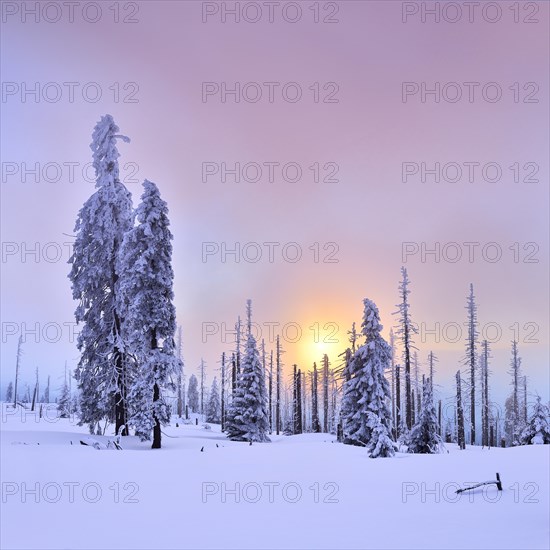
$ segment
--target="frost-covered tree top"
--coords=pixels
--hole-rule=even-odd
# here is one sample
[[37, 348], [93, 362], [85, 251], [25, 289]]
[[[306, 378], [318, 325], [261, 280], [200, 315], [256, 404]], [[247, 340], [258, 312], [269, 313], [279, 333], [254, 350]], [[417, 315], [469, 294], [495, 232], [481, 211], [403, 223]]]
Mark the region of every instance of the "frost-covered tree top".
[[119, 134], [119, 128], [111, 115], [108, 114], [101, 117], [100, 121], [95, 126], [92, 136], [93, 140], [91, 146], [93, 159], [93, 163], [96, 173], [96, 186], [99, 187], [107, 183], [117, 181], [119, 177], [118, 159], [120, 155], [116, 146], [116, 140], [120, 139], [127, 143], [131, 140], [127, 137]]
[[362, 334], [368, 339], [372, 339], [377, 337], [381, 333], [383, 326], [380, 322], [379, 310], [374, 302], [367, 298], [363, 299], [364, 309], [362, 325]]

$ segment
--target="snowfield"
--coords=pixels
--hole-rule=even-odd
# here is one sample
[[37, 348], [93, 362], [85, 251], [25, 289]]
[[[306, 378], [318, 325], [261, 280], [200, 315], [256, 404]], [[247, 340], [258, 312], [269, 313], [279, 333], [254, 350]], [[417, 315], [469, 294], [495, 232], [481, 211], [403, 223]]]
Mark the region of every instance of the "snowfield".
[[[2, 483], [1, 548], [135, 548], [496, 548], [549, 548], [549, 487], [550, 445], [487, 450], [476, 447], [461, 451], [449, 444], [447, 453], [439, 455], [411, 455], [399, 453], [393, 458], [368, 459], [364, 449], [340, 444], [330, 434], [306, 434], [294, 436], [272, 436], [272, 443], [230, 443], [215, 424], [209, 430], [200, 425], [172, 425], [164, 430], [162, 450], [154, 450], [134, 437], [122, 438], [123, 451], [99, 450], [78, 443], [88, 436], [87, 430], [68, 419], [47, 420], [3, 409], [1, 428], [1, 474]], [[498, 470], [505, 489], [499, 493], [494, 485], [457, 495], [455, 489], [494, 478]], [[104, 442], [111, 438], [94, 436], [94, 440]]]

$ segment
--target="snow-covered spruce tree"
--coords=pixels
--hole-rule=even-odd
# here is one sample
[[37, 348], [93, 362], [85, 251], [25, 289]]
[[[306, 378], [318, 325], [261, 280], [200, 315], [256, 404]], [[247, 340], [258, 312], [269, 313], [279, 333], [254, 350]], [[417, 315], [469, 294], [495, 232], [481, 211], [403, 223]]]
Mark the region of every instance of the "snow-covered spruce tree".
[[220, 423], [221, 419], [221, 412], [220, 395], [218, 385], [217, 378], [215, 377], [212, 383], [208, 400], [206, 406], [206, 422], [213, 423]]
[[188, 403], [189, 407], [193, 413], [197, 413], [199, 409], [199, 401], [198, 384], [198, 380], [196, 376], [192, 374], [189, 379], [188, 388]]
[[269, 419], [267, 407], [267, 393], [265, 383], [265, 376], [258, 352], [255, 338], [249, 329], [247, 337], [244, 357], [242, 358], [240, 371], [235, 392], [228, 415], [226, 429], [229, 439], [236, 441], [269, 442], [270, 440], [267, 434], [269, 430]]
[[182, 368], [176, 354], [175, 338], [176, 326], [175, 308], [173, 304], [173, 272], [171, 264], [172, 247], [167, 205], [161, 198], [157, 186], [146, 179], [143, 184], [144, 190], [136, 213], [138, 225], [126, 233], [117, 265], [120, 281], [119, 299], [125, 320], [123, 334], [129, 350], [136, 359], [138, 368], [129, 393], [131, 407], [129, 420], [136, 430], [136, 434], [143, 440], [149, 440], [153, 431], [152, 448], [161, 448], [161, 426], [170, 423], [170, 408], [163, 395], [163, 389], [176, 390], [170, 381], [173, 374], [175, 378]]
[[433, 401], [433, 392], [431, 382], [429, 378], [423, 385], [422, 405], [418, 416], [418, 420], [411, 432], [409, 440], [408, 451], [412, 453], [427, 454], [431, 454], [440, 453], [442, 446], [442, 440], [438, 433], [438, 422]]
[[362, 333], [366, 339], [365, 343], [359, 347], [352, 357], [348, 368], [352, 378], [344, 383], [344, 401], [342, 405], [344, 429], [344, 443], [366, 446], [370, 456], [393, 456], [396, 446], [391, 439], [391, 412], [388, 404], [391, 399], [390, 387], [384, 373], [391, 360], [391, 349], [381, 335], [382, 327], [377, 306], [370, 299], [365, 299], [362, 327]]
[[391, 438], [386, 426], [382, 422], [379, 416], [372, 412], [368, 412], [367, 423], [371, 431], [371, 441], [368, 447], [369, 449], [369, 456], [373, 458], [393, 456], [396, 449], [396, 444]]
[[66, 378], [61, 389], [60, 396], [58, 400], [57, 405], [58, 416], [61, 418], [69, 418], [71, 413], [71, 397], [69, 388]]
[[8, 403], [12, 401], [13, 397], [13, 383], [10, 381], [7, 388], [6, 392], [5, 401], [6, 402]]
[[127, 137], [118, 134], [119, 130], [111, 115], [104, 115], [96, 125], [93, 133], [91, 146], [96, 177], [96, 191], [84, 204], [79, 213], [75, 227], [76, 237], [70, 262], [72, 266], [69, 276], [72, 284], [72, 296], [78, 303], [75, 313], [76, 322], [83, 324], [78, 336], [77, 345], [81, 353], [75, 376], [81, 391], [81, 412], [80, 423], [89, 425], [92, 432], [97, 423], [106, 418], [115, 422], [115, 431], [127, 436], [127, 371], [129, 362], [121, 332], [124, 321], [120, 313], [118, 300], [119, 282], [115, 266], [124, 235], [133, 226], [133, 213], [130, 193], [119, 179], [117, 140], [130, 141]]
[[537, 400], [534, 406], [532, 415], [522, 433], [521, 438], [521, 444], [525, 445], [534, 444], [550, 444], [550, 413], [548, 407], [541, 403], [541, 398], [537, 395]]

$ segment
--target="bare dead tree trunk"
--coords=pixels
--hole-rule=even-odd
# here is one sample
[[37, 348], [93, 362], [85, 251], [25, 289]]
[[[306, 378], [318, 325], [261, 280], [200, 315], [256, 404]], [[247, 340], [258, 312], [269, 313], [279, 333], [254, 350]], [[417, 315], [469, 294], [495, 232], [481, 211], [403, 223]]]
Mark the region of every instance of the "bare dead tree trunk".
[[438, 432], [441, 437], [442, 435], [442, 402], [440, 399], [438, 402], [438, 425], [439, 427]]
[[523, 421], [526, 425], [527, 423], [527, 376], [524, 376], [523, 379]]
[[411, 408], [411, 421], [413, 427], [416, 423], [415, 412], [415, 391], [411, 389], [411, 402], [410, 400]]
[[456, 395], [457, 403], [457, 441], [460, 449], [464, 450], [466, 446], [465, 445], [464, 414], [462, 404], [461, 379], [460, 372], [461, 371], [457, 371], [456, 375], [457, 391]]
[[323, 358], [323, 400], [324, 414], [323, 431], [327, 434], [329, 430], [328, 427], [329, 405], [328, 394], [329, 372], [329, 365], [328, 356], [325, 354]]
[[476, 370], [476, 356], [477, 334], [476, 324], [477, 322], [475, 298], [472, 284], [470, 284], [470, 292], [467, 303], [468, 313], [468, 341], [466, 350], [468, 363], [470, 371], [470, 434], [471, 444], [475, 446], [476, 438], [476, 411], [475, 392], [476, 380], [475, 376]]
[[320, 433], [321, 429], [319, 421], [318, 398], [318, 373], [316, 364], [315, 362], [313, 367], [312, 382], [312, 431], [315, 433]]
[[279, 435], [281, 430], [281, 374], [282, 367], [281, 362], [281, 353], [280, 338], [281, 337], [277, 336], [276, 341], [276, 434]]
[[396, 426], [395, 435], [396, 441], [399, 436], [401, 428], [401, 388], [400, 369], [400, 365], [396, 365]]
[[22, 353], [22, 336], [19, 336], [16, 360], [15, 382], [14, 383], [14, 409], [17, 405], [18, 389], [18, 384], [20, 368], [20, 361]]
[[225, 428], [225, 387], [226, 383], [225, 376], [225, 353], [223, 351], [221, 361], [221, 431], [224, 432]]
[[273, 349], [270, 352], [270, 365], [269, 372], [268, 391], [269, 395], [268, 399], [269, 407], [269, 425], [270, 435], [273, 431], [273, 398], [272, 400], [273, 394]]
[[177, 379], [177, 415], [180, 419], [183, 415], [183, 394], [184, 392], [182, 384], [183, 384], [182, 359], [182, 327], [179, 325], [177, 335], [177, 356], [180, 362]]

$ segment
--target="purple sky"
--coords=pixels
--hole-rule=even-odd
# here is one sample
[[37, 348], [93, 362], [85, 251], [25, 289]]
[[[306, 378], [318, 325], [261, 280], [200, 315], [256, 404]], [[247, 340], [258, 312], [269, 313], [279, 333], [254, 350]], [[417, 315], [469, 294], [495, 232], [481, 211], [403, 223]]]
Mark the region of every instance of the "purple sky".
[[[220, 22], [221, 11], [202, 22], [203, 2], [140, 2], [135, 23], [114, 23], [111, 2], [102, 2], [102, 16], [96, 24], [84, 21], [80, 5], [71, 24], [66, 10], [56, 24], [4, 12], [1, 59], [3, 88], [2, 107], [2, 391], [12, 376], [20, 324], [49, 328], [45, 339], [55, 339], [59, 324], [61, 341], [51, 344], [30, 334], [24, 348], [22, 379], [31, 380], [36, 365], [60, 384], [65, 360], [74, 369], [79, 353], [69, 339], [74, 307], [67, 277], [67, 246], [79, 208], [95, 188], [81, 177], [82, 166], [90, 161], [91, 132], [100, 115], [110, 112], [132, 143], [120, 144], [122, 176], [136, 179], [127, 183], [137, 205], [144, 177], [157, 183], [170, 208], [174, 245], [176, 308], [184, 333], [184, 357], [188, 374], [195, 372], [202, 356], [208, 363], [210, 380], [221, 352], [232, 348], [215, 335], [202, 342], [203, 323], [231, 326], [252, 297], [256, 323], [299, 323], [304, 334], [298, 344], [285, 343], [285, 362], [307, 369], [326, 352], [335, 364], [352, 321], [360, 322], [364, 296], [378, 303], [386, 333], [393, 324], [400, 265], [409, 269], [413, 320], [428, 327], [465, 322], [465, 300], [470, 282], [474, 282], [481, 324], [493, 339], [492, 322], [502, 327], [501, 337], [493, 345], [494, 398], [503, 399], [508, 381], [509, 348], [515, 322], [519, 328], [520, 352], [531, 389], [548, 399], [548, 163], [549, 5], [540, 1], [536, 23], [514, 22], [513, 2], [501, 2], [501, 21], [490, 23], [477, 11], [471, 24], [465, 11], [458, 23], [421, 21], [421, 3], [404, 3], [420, 10], [402, 23], [402, 2], [320, 2], [321, 18], [338, 6], [337, 24], [313, 23], [312, 2], [301, 2], [302, 20], [288, 24], [277, 9], [272, 24], [264, 5], [261, 22]], [[419, 336], [416, 340], [423, 368], [430, 349], [439, 356], [439, 383], [448, 391], [463, 354], [465, 332], [457, 343]], [[266, 167], [259, 182], [221, 182], [219, 174], [202, 181], [203, 163], [280, 163], [270, 184]], [[264, 254], [258, 263], [222, 261], [219, 253], [202, 262], [203, 242], [259, 243]], [[418, 173], [402, 183], [403, 162], [458, 163], [463, 169], [462, 181], [434, 183], [432, 175], [423, 184]], [[448, 258], [455, 250], [445, 243], [478, 242], [473, 263], [467, 260], [467, 248], [462, 244], [463, 259], [455, 263], [414, 254], [403, 263], [402, 242], [440, 244]], [[202, 82], [258, 83], [265, 95], [256, 103], [213, 95], [202, 101]], [[21, 164], [78, 162], [73, 183], [65, 166], [58, 182], [21, 178]], [[429, 94], [423, 104], [419, 92], [402, 101], [402, 82], [446, 89], [438, 103]], [[337, 183], [313, 182], [311, 165], [338, 164]], [[315, 345], [310, 327], [318, 322], [324, 337], [336, 322], [338, 344]], [[37, 82], [52, 98], [58, 86], [63, 94], [56, 103], [21, 94]], [[289, 241], [299, 243], [304, 257], [294, 264], [284, 260], [280, 251]], [[287, 82], [298, 82], [304, 96], [294, 104], [282, 99], [281, 90]], [[297, 162], [304, 172], [295, 184], [281, 178], [280, 165]], [[484, 181], [480, 167], [492, 161], [503, 169], [499, 182]], [[311, 86], [319, 82], [321, 100], [335, 88], [327, 82], [338, 84], [337, 103], [314, 102]], [[482, 89], [487, 82], [498, 83], [503, 96], [493, 104], [482, 97]], [[493, 263], [483, 259], [482, 247], [492, 241], [502, 250], [502, 259]], [[314, 262], [312, 243], [320, 243], [321, 260], [337, 243], [336, 263]], [[538, 166], [537, 182], [514, 182], [513, 164], [518, 162], [520, 180]], [[82, 99], [82, 89], [86, 86], [90, 96], [99, 84], [103, 97], [95, 103]], [[34, 247], [39, 242], [40, 262], [30, 255], [22, 262], [21, 249]], [[280, 242], [271, 264], [263, 242]], [[273, 104], [265, 99], [268, 89], [263, 82], [277, 82]], [[479, 162], [474, 183], [467, 180], [468, 162]], [[466, 82], [477, 82], [473, 103], [468, 100]], [[77, 82], [73, 103], [63, 82]], [[450, 103], [457, 87], [446, 83], [459, 83], [464, 98]], [[538, 263], [523, 262], [534, 248], [536, 242]], [[122, 102], [135, 88], [138, 84], [135, 104]], [[44, 253], [54, 258], [61, 248], [60, 261], [44, 262]], [[519, 243], [519, 262], [514, 261], [513, 243]], [[120, 2], [120, 18], [131, 15]], [[519, 102], [514, 102], [514, 83], [518, 83]], [[120, 101], [113, 100], [117, 81]], [[257, 86], [246, 87], [250, 98]], [[484, 90], [492, 97], [495, 85]], [[530, 15], [520, 10], [521, 22]], [[538, 103], [522, 102], [532, 96]]]

